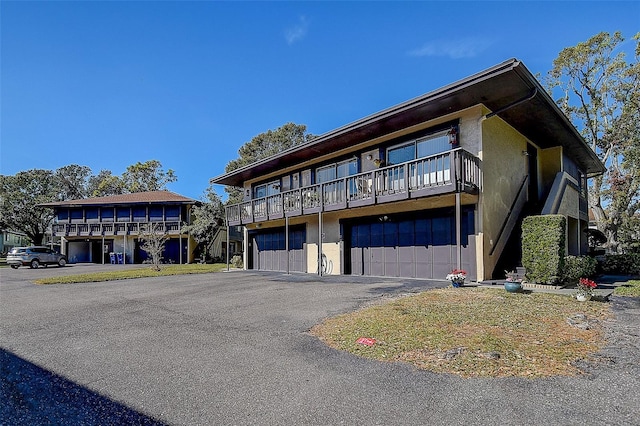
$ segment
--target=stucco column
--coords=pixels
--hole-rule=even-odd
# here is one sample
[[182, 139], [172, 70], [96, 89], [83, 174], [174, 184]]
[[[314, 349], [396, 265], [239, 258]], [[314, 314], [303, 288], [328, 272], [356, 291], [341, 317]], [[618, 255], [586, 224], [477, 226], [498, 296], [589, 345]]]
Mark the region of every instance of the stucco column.
[[455, 197], [455, 204], [456, 238], [456, 269], [461, 269], [462, 257], [461, 234], [461, 196], [460, 192], [456, 192]]
[[286, 262], [286, 275], [290, 274], [290, 269], [289, 248], [289, 217], [285, 215], [285, 240]]

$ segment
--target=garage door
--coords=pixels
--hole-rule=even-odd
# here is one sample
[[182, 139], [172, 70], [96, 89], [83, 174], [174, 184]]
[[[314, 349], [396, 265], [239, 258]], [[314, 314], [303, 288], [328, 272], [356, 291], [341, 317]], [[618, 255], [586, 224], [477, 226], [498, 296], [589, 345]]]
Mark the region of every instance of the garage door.
[[[251, 269], [270, 271], [280, 271], [285, 272], [287, 269], [287, 255], [285, 241], [285, 232], [284, 228], [279, 228], [275, 230], [268, 230], [252, 233], [250, 237], [252, 242], [252, 250]], [[292, 227], [289, 231], [289, 270], [292, 272], [306, 272], [306, 258], [304, 250], [304, 244], [306, 240], [306, 231], [304, 227]]]
[[[362, 219], [356, 223], [344, 224], [345, 239], [349, 244], [345, 251], [345, 272], [355, 275], [443, 279], [456, 265], [455, 217], [445, 214], [437, 215], [425, 213], [416, 217], [405, 216]], [[469, 279], [475, 279], [475, 247], [473, 210], [466, 210], [462, 216], [462, 266], [469, 274]]]

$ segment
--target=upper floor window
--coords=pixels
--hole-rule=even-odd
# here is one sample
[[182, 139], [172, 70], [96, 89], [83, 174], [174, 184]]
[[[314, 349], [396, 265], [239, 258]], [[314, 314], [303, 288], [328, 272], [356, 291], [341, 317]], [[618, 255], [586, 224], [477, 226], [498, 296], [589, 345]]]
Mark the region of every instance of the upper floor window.
[[390, 147], [387, 150], [387, 164], [392, 165], [399, 164], [417, 159], [434, 155], [451, 150], [451, 130], [446, 130], [431, 135]]
[[77, 209], [72, 209], [70, 210], [70, 214], [72, 221], [76, 221], [83, 220], [84, 216], [83, 215], [83, 210], [79, 208]]
[[276, 181], [272, 181], [264, 184], [258, 185], [254, 187], [254, 199], [262, 198], [280, 193], [280, 183], [277, 179]]
[[160, 222], [164, 220], [164, 210], [162, 206], [150, 206], [149, 209], [149, 221], [156, 222]]
[[116, 220], [119, 222], [125, 222], [130, 220], [130, 208], [128, 207], [117, 207], [116, 212]]
[[86, 220], [98, 220], [99, 216], [98, 208], [96, 207], [89, 207], [85, 209], [85, 216]]
[[180, 216], [180, 207], [178, 206], [166, 206], [165, 209], [165, 216], [166, 220], [179, 220]]
[[68, 209], [57, 210], [57, 220], [60, 221], [67, 221], [69, 218], [69, 213]]
[[358, 160], [355, 158], [333, 164], [317, 168], [316, 171], [316, 183], [322, 183], [353, 175], [358, 173]]

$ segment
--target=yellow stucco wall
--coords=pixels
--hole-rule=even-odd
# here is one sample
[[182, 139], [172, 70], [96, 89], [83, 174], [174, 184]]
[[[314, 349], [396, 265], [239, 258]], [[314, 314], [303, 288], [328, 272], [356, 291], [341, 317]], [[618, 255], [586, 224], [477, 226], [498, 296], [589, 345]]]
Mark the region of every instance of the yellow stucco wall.
[[527, 139], [498, 117], [493, 117], [482, 122], [482, 152], [483, 188], [481, 199], [481, 227], [482, 237], [478, 243], [478, 263], [484, 265], [483, 277], [478, 279], [488, 279], [492, 273], [500, 253], [489, 254], [499, 235], [500, 230], [516, 197], [521, 184], [527, 173], [528, 162], [527, 158], [523, 153], [527, 148]]

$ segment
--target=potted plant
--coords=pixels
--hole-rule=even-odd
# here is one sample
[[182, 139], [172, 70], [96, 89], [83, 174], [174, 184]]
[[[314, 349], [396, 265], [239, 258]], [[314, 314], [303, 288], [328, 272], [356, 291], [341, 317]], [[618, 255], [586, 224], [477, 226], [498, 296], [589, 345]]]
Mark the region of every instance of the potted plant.
[[453, 269], [446, 277], [447, 280], [451, 281], [453, 287], [462, 287], [466, 278], [466, 271], [459, 269]]
[[578, 288], [575, 296], [578, 301], [587, 301], [591, 299], [594, 295], [594, 289], [598, 286], [595, 282], [587, 278], [580, 278], [578, 284]]
[[515, 272], [511, 272], [505, 271], [506, 275], [506, 280], [504, 284], [504, 287], [506, 291], [511, 293], [515, 293], [520, 291], [522, 287], [522, 279]]

